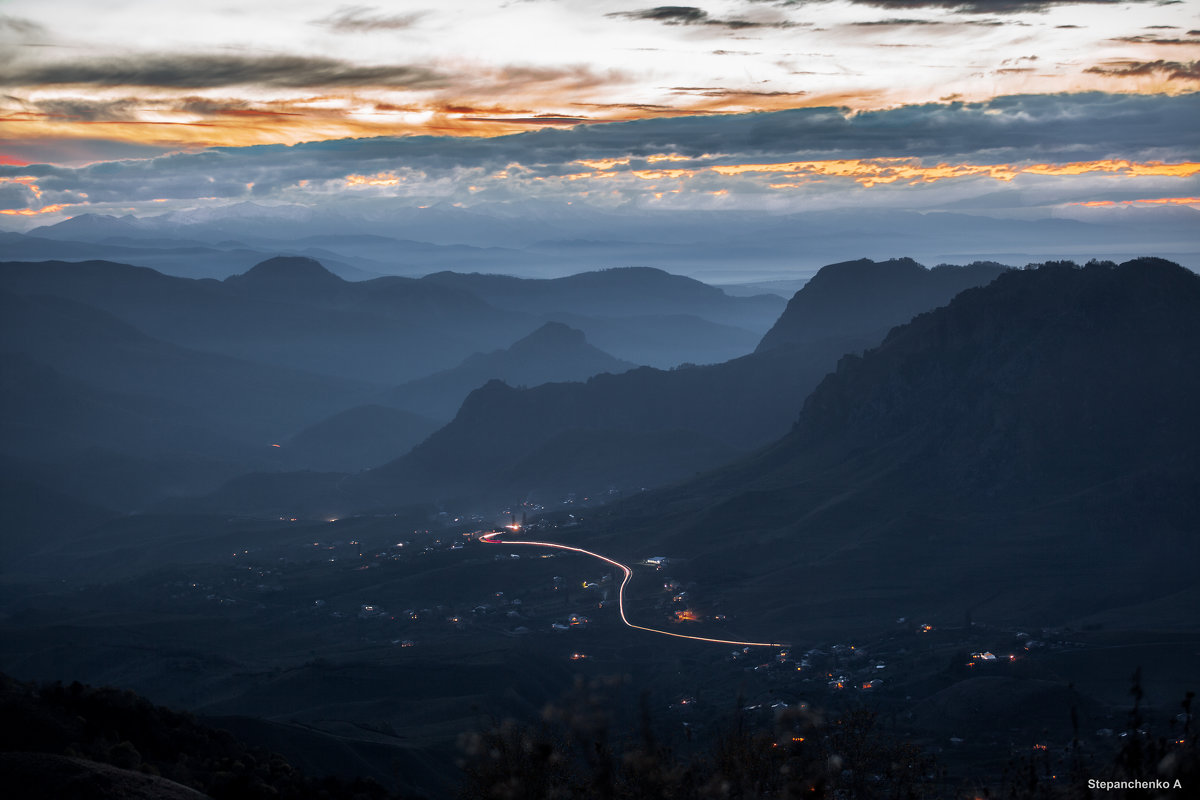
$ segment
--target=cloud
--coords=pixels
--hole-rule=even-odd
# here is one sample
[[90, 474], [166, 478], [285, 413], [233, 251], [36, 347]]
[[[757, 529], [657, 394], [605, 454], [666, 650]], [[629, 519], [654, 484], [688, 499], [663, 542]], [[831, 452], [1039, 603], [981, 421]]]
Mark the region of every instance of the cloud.
[[672, 93], [708, 97], [731, 98], [752, 98], [803, 97], [810, 93], [802, 91], [764, 91], [729, 89], [714, 87], [671, 87]]
[[[1044, 11], [1052, 7], [1082, 5], [1122, 5], [1128, 2], [1159, 3], [1159, 0], [851, 0], [853, 4], [896, 10], [906, 10], [926, 8], [950, 10], [973, 14], [1009, 14]], [[796, 2], [785, 2], [786, 5], [806, 4], [805, 0], [796, 0]]]
[[739, 19], [719, 19], [711, 17], [707, 12], [697, 7], [683, 6], [661, 6], [635, 11], [607, 13], [605, 17], [653, 21], [669, 25], [691, 26], [695, 25], [719, 27], [735, 30], [758, 28], [774, 28], [778, 29], [796, 27], [795, 23], [780, 20], [766, 21]]
[[549, 125], [559, 125], [570, 126], [582, 124], [598, 124], [606, 121], [582, 117], [539, 114], [528, 117], [464, 117], [470, 121], [493, 122], [502, 122], [513, 124], [536, 125], [540, 126]]
[[661, 6], [655, 8], [626, 12], [615, 12], [605, 15], [611, 17], [623, 17], [631, 19], [650, 20], [662, 22], [666, 24], [697, 24], [709, 19], [707, 12], [695, 7], [673, 6]]
[[57, 164], [79, 164], [126, 159], [150, 159], [164, 154], [176, 148], [87, 137], [54, 139], [21, 137], [6, 137], [1, 145], [3, 154], [0, 158], [0, 164], [4, 164], [4, 157], [27, 164], [49, 162]]
[[254, 104], [240, 99], [221, 99], [201, 97], [185, 97], [171, 101], [171, 110], [206, 116], [269, 117], [299, 117], [309, 115], [313, 112], [308, 109], [304, 112], [284, 110], [293, 107], [288, 103], [269, 103], [270, 107], [265, 107], [261, 104]]
[[1200, 80], [1200, 62], [1179, 62], [1159, 60], [1149, 62], [1125, 61], [1111, 61], [1101, 65], [1090, 67], [1085, 72], [1104, 75], [1125, 77], [1142, 76], [1153, 76], [1164, 77], [1169, 80]]
[[47, 99], [25, 104], [25, 110], [38, 116], [62, 120], [89, 122], [100, 121], [128, 121], [137, 119], [139, 111], [144, 107], [141, 100], [130, 98], [111, 100], [91, 100], [84, 98], [63, 98], [61, 99]]
[[312, 23], [340, 33], [362, 33], [401, 30], [412, 27], [418, 20], [425, 16], [428, 12], [417, 12], [391, 15], [379, 13], [377, 8], [366, 6], [343, 6], [337, 11]]
[[46, 34], [46, 29], [41, 24], [28, 19], [0, 14], [0, 34], [11, 33], [21, 37], [41, 36]]
[[132, 203], [159, 198], [289, 198], [303, 186], [311, 193], [327, 184], [329, 192], [344, 191], [346, 175], [394, 175], [398, 191], [419, 193], [433, 186], [450, 198], [503, 173], [489, 185], [518, 191], [520, 174], [537, 177], [530, 191], [580, 191], [564, 176], [581, 171], [581, 161], [617, 160], [646, 175], [670, 176], [672, 170], [713, 172], [708, 168], [796, 162], [904, 159], [928, 168], [943, 164], [1067, 164], [1108, 160], [1190, 162], [1200, 150], [1200, 132], [1194, 124], [1200, 94], [1172, 96], [1087, 93], [1075, 95], [1030, 95], [1003, 97], [980, 103], [924, 104], [856, 114], [838, 106], [719, 116], [683, 116], [539, 130], [495, 138], [387, 137], [220, 149], [72, 168], [44, 165], [0, 166], [0, 176], [33, 175], [51, 203], [85, 194], [95, 203]]
[[0, 210], [24, 209], [38, 204], [38, 198], [34, 191], [25, 183], [15, 182], [0, 182]]
[[[1163, 38], [1151, 35], [1134, 35], [1136, 36], [1117, 37], [1110, 40], [1116, 42], [1138, 44], [1167, 45], [1200, 45], [1200, 39]], [[1189, 33], [1194, 35], [1194, 31]]]
[[379, 87], [413, 89], [438, 88], [446, 83], [446, 77], [423, 66], [402, 64], [362, 66], [331, 58], [283, 55], [252, 56], [197, 54], [150, 54], [137, 56], [8, 67], [0, 78], [0, 85], [17, 86], [39, 85], [116, 86], [199, 89], [249, 85], [283, 88]]
[[912, 19], [886, 19], [888, 20], [866, 21], [848, 23], [852, 26], [866, 27], [877, 26], [911, 26], [934, 25], [941, 25], [946, 23], [941, 21]]

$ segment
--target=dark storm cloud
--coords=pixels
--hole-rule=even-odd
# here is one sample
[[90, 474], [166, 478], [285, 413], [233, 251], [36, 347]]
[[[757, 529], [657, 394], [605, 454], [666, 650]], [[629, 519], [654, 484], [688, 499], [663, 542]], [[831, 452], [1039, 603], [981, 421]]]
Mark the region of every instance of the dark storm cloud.
[[681, 112], [673, 106], [642, 103], [586, 103], [578, 102], [570, 104], [575, 107], [603, 110], [621, 110], [659, 112], [683, 115], [692, 112]]
[[709, 18], [707, 12], [695, 7], [673, 6], [662, 6], [660, 7], [627, 12], [616, 12], [605, 15], [609, 17], [622, 17], [632, 19], [650, 20], [662, 22], [666, 24], [695, 24], [703, 22]]
[[18, 183], [2, 183], [0, 187], [0, 210], [19, 209], [28, 208], [38, 205], [38, 200], [34, 192], [28, 186]]
[[707, 12], [697, 7], [679, 6], [662, 6], [652, 8], [626, 12], [614, 12], [606, 14], [607, 17], [654, 21], [669, 25], [694, 25], [720, 27], [735, 30], [757, 28], [786, 28], [795, 27], [794, 23], [783, 21], [761, 21], [738, 19], [719, 19], [711, 17]]
[[570, 126], [582, 124], [601, 124], [607, 120], [597, 120], [588, 118], [541, 114], [530, 117], [465, 117], [468, 121], [491, 122], [502, 122], [511, 124], [534, 125], [559, 125]]
[[[339, 181], [347, 175], [407, 170], [429, 178], [460, 175], [464, 170], [496, 171], [513, 164], [535, 166], [551, 175], [578, 171], [578, 159], [639, 158], [666, 152], [703, 160], [697, 165], [761, 163], [832, 159], [899, 157], [969, 163], [1062, 162], [1108, 159], [1191, 161], [1200, 150], [1200, 128], [1193, 123], [1200, 108], [1200, 93], [1175, 96], [1089, 93], [1072, 95], [1031, 95], [1002, 97], [979, 103], [924, 104], [856, 114], [842, 108], [825, 107], [735, 115], [672, 117], [544, 130], [493, 138], [394, 137], [219, 149], [144, 160], [96, 164], [73, 169], [46, 165], [0, 168], [0, 176], [34, 175], [45, 192], [86, 192], [93, 202], [144, 200], [159, 197], [240, 197], [251, 191], [262, 198], [302, 182]], [[1173, 131], [1165, 145], [1162, 130]]]
[[1196, 45], [1200, 44], [1200, 39], [1192, 39], [1164, 38], [1151, 35], [1135, 35], [1137, 36], [1117, 37], [1109, 40], [1112, 41], [1125, 43], [1163, 45]]
[[[171, 110], [207, 116], [246, 116], [263, 117], [304, 116], [307, 114], [279, 110], [289, 107], [285, 104], [278, 104], [280, 108], [267, 108], [236, 99], [218, 99], [199, 97], [186, 97], [178, 100], [170, 101]], [[308, 114], [313, 113], [309, 109]]]
[[84, 122], [142, 122], [146, 111], [180, 112], [211, 117], [256, 117], [311, 116], [313, 111], [307, 110], [306, 114], [290, 111], [288, 103], [253, 104], [243, 100], [206, 98], [197, 96], [149, 101], [136, 97], [100, 100], [76, 97], [33, 100], [6, 94], [3, 99], [9, 101], [16, 112], [30, 119], [40, 118], [50, 120]]
[[907, 19], [889, 19], [885, 20], [868, 21], [848, 23], [852, 26], [866, 27], [881, 26], [910, 26], [933, 25], [941, 25], [946, 23], [940, 21]]
[[283, 88], [301, 88], [375, 86], [412, 89], [435, 88], [445, 84], [445, 77], [425, 67], [405, 64], [373, 66], [361, 66], [330, 58], [280, 55], [254, 56], [195, 54], [158, 54], [150, 55], [10, 67], [0, 77], [0, 85], [79, 85], [132, 86], [197, 89], [247, 85], [256, 85]]
[[761, 91], [728, 89], [716, 87], [669, 87], [673, 94], [686, 94], [705, 97], [801, 97], [810, 94], [804, 91]]
[[364, 33], [378, 31], [392, 31], [410, 28], [428, 12], [421, 12], [393, 15], [379, 13], [379, 9], [367, 6], [344, 6], [337, 11], [312, 23], [340, 33]]
[[25, 109], [39, 116], [63, 120], [90, 122], [103, 121], [130, 121], [138, 118], [138, 111], [145, 106], [141, 100], [127, 98], [118, 100], [96, 101], [80, 98], [64, 98], [62, 99], [50, 99], [25, 104]]
[[1105, 75], [1119, 76], [1123, 77], [1155, 75], [1163, 76], [1170, 80], [1195, 80], [1200, 79], [1200, 62], [1179, 62], [1158, 60], [1150, 62], [1124, 61], [1114, 61], [1089, 68], [1084, 72]]

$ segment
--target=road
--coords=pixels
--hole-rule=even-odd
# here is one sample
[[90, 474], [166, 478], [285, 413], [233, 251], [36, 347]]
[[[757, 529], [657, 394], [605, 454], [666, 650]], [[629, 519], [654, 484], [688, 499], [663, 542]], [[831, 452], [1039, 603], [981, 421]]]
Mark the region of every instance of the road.
[[625, 604], [625, 589], [633, 574], [631, 567], [601, 554], [581, 548], [555, 543], [525, 540], [513, 541], [500, 541], [495, 538], [502, 535], [502, 530], [480, 536], [480, 541], [489, 544], [501, 544], [513, 546], [532, 546], [549, 548], [579, 553], [595, 558], [618, 568], [625, 574], [619, 587], [618, 606], [621, 620], [627, 626], [634, 629], [676, 638], [730, 645], [760, 647], [784, 647], [781, 643], [776, 643], [730, 640], [683, 634], [634, 624], [628, 619]]

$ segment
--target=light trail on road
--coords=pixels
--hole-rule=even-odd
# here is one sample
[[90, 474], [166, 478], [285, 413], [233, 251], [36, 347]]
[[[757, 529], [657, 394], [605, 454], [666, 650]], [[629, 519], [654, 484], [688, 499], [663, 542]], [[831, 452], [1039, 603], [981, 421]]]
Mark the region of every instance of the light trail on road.
[[633, 574], [632, 568], [609, 557], [581, 548], [555, 543], [524, 540], [520, 541], [498, 541], [493, 538], [502, 535], [503, 531], [495, 531], [479, 537], [482, 542], [489, 544], [522, 545], [544, 547], [579, 553], [601, 560], [622, 570], [624, 577], [619, 588], [618, 607], [622, 623], [631, 628], [676, 638], [731, 645], [776, 648], [786, 646], [779, 643], [775, 643], [729, 640], [682, 634], [638, 625], [630, 622], [626, 614], [624, 599], [625, 589]]

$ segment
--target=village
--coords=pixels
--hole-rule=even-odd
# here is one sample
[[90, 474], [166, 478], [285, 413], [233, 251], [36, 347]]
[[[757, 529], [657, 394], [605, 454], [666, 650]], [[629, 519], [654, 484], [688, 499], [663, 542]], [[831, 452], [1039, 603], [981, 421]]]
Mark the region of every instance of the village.
[[[211, 563], [162, 568], [120, 588], [80, 589], [67, 605], [112, 614], [166, 613], [173, 619], [271, 632], [272, 651], [247, 643], [240, 662], [270, 671], [293, 665], [359, 663], [415, 674], [461, 659], [527, 659], [549, 663], [563, 687], [578, 679], [602, 683], [617, 674], [648, 691], [653, 713], [679, 737], [701, 736], [738, 714], [768, 726], [783, 713], [839, 714], [862, 708], [911, 733], [932, 754], [969, 760], [985, 753], [1028, 754], [1036, 745], [1044, 759], [1067, 759], [1073, 747], [1112, 748], [1121, 738], [1122, 715], [1077, 704], [1064, 676], [1086, 670], [1103, 644], [1103, 631], [991, 626], [982, 620], [923, 619], [895, 609], [864, 634], [834, 639], [784, 637], [781, 647], [733, 646], [672, 638], [653, 631], [731, 641], [755, 632], [753, 613], [729, 603], [727, 588], [694, 579], [688, 560], [674, 553], [644, 552], [628, 562], [632, 575], [625, 589], [626, 612], [639, 631], [624, 625], [618, 604], [622, 572], [611, 565], [574, 552], [480, 541], [486, 534], [584, 545], [586, 507], [571, 504], [549, 513], [519, 507], [490, 515], [445, 513], [397, 533], [400, 521], [393, 517], [262, 523]], [[1033, 742], [1016, 735], [1032, 721], [1048, 732]], [[946, 713], [953, 707], [980, 709], [980, 715]], [[1119, 703], [1128, 686], [1112, 686], [1111, 694]]]

